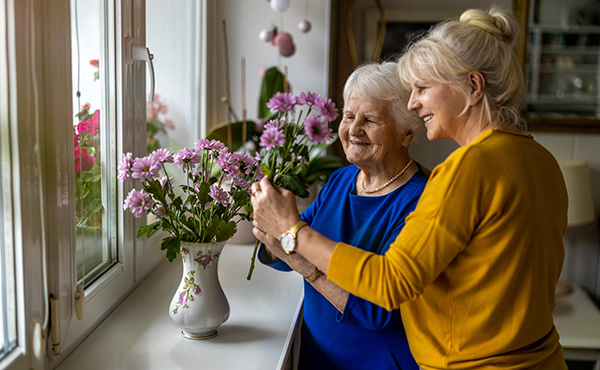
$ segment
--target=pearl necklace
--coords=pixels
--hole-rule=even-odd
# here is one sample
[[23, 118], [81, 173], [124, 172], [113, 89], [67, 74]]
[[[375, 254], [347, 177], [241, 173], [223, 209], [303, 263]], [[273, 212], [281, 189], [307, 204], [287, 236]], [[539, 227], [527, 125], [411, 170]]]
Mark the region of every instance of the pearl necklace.
[[402, 170], [398, 174], [394, 176], [390, 179], [384, 184], [372, 190], [367, 190], [364, 185], [364, 181], [365, 177], [364, 175], [363, 178], [361, 182], [362, 191], [369, 194], [377, 192], [385, 188], [391, 184], [397, 179], [404, 174], [409, 167], [413, 162], [413, 159], [411, 158]]

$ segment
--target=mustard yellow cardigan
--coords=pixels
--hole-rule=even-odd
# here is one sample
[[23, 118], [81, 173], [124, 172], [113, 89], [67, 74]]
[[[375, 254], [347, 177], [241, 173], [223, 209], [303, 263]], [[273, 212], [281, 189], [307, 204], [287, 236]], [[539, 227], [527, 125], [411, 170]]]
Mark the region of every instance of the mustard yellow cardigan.
[[458, 149], [434, 169], [415, 211], [406, 218], [406, 225], [385, 255], [378, 255], [341, 243], [336, 246], [328, 267], [328, 278], [352, 293], [382, 306], [389, 310], [400, 307], [411, 350], [419, 365], [425, 369], [566, 369], [558, 335], [553, 323], [554, 289], [561, 271], [564, 254], [562, 238], [567, 222], [567, 194], [561, 172], [553, 156], [530, 136], [515, 134], [499, 130], [488, 130], [469, 144]]

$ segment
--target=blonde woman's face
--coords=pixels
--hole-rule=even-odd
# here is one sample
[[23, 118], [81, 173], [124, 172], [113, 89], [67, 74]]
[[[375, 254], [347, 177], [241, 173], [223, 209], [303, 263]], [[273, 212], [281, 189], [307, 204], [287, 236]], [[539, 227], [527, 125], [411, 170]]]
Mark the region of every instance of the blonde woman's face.
[[339, 136], [348, 161], [358, 166], [377, 166], [385, 164], [392, 165], [401, 158], [405, 163], [405, 159], [400, 153], [407, 150], [408, 142], [403, 143], [405, 136], [400, 130], [391, 113], [389, 103], [376, 101], [351, 93], [345, 103], [343, 117], [339, 127]]
[[423, 120], [427, 131], [427, 136], [429, 140], [434, 140], [448, 138], [456, 141], [457, 135], [464, 126], [464, 118], [460, 116], [466, 104], [466, 98], [456, 90], [447, 84], [435, 84], [424, 81], [416, 81], [412, 86], [412, 92], [408, 104], [408, 109], [412, 111], [416, 111]]

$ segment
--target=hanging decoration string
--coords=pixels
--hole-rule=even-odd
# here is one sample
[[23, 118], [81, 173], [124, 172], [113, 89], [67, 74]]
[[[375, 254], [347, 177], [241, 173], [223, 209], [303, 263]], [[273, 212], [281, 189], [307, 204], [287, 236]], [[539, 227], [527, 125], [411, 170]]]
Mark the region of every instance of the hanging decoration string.
[[[81, 102], [80, 79], [81, 60], [80, 47], [80, 42], [78, 22], [78, 13], [77, 0], [73, 2], [74, 4], [74, 16], [75, 30], [76, 46], [77, 62], [76, 60], [77, 68], [77, 89], [76, 94], [78, 105], [78, 112], [81, 112]], [[85, 246], [85, 236], [83, 228], [81, 228], [81, 238], [80, 238], [82, 246], [82, 275], [81, 284], [85, 284], [86, 275]], [[75, 164], [80, 166], [78, 168], [82, 168], [82, 155], [75, 157], [75, 161], [79, 161], [80, 162]], [[79, 201], [80, 210], [80, 214], [83, 215], [84, 214], [83, 207], [83, 201]], [[76, 184], [76, 186], [81, 187], [83, 186], [83, 180], [81, 176], [80, 183]]]

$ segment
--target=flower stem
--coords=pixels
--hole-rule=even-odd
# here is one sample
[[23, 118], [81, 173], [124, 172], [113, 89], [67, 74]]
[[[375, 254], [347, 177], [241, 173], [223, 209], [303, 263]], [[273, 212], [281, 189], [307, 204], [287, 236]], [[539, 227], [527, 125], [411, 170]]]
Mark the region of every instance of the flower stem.
[[255, 262], [257, 251], [259, 245], [259, 241], [260, 240], [256, 239], [253, 252], [251, 259], [251, 263], [249, 269], [248, 276], [247, 274], [247, 279], [248, 281], [251, 280], [252, 274], [255, 267]]

